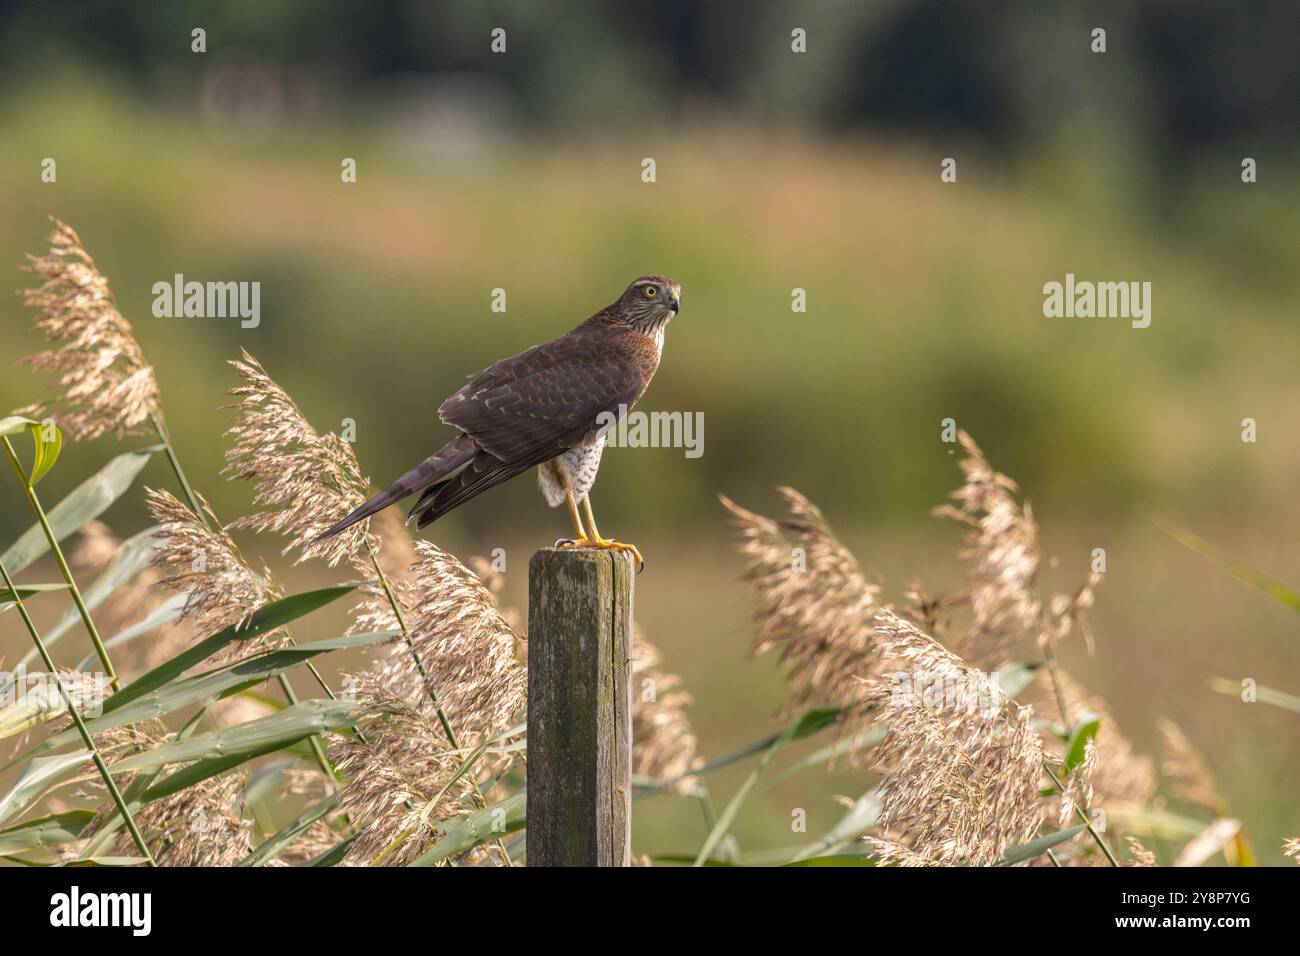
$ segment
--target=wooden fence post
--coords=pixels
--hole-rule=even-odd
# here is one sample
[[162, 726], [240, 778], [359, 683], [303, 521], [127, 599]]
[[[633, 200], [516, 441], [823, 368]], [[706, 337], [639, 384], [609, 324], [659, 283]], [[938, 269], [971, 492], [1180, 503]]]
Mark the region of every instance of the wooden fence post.
[[593, 549], [543, 549], [534, 554], [529, 565], [528, 658], [527, 862], [529, 866], [625, 866], [629, 865], [632, 730], [630, 689], [633, 606], [633, 561], [627, 554]]

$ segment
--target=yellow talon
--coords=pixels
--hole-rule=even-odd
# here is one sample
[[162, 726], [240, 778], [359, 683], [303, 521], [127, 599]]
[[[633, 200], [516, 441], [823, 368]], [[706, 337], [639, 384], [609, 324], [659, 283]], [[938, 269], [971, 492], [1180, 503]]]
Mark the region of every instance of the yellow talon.
[[588, 548], [617, 551], [631, 554], [636, 562], [638, 574], [644, 567], [644, 560], [636, 546], [631, 544], [598, 537], [590, 537], [585, 535], [574, 539], [562, 539], [556, 542], [556, 547], [567, 548]]
[[589, 546], [621, 552], [630, 554], [635, 559], [638, 574], [644, 567], [644, 560], [638, 548], [634, 544], [619, 542], [613, 539], [595, 538]]
[[569, 539], [562, 539], [556, 542], [556, 547], [569, 548], [591, 548], [616, 551], [630, 554], [635, 558], [638, 574], [644, 567], [645, 561], [636, 546], [611, 539], [605, 539], [599, 535], [591, 509], [589, 497], [584, 497], [582, 504], [585, 511], [590, 534], [583, 525], [576, 502], [571, 492], [566, 492], [566, 501], [575, 529], [576, 537]]

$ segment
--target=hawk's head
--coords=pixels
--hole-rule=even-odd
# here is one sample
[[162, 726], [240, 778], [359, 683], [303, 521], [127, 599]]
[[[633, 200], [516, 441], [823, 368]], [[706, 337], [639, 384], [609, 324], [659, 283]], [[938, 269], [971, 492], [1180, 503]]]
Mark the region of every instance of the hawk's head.
[[632, 282], [621, 297], [618, 304], [620, 317], [634, 325], [659, 324], [669, 319], [679, 311], [681, 288], [677, 282], [662, 276], [652, 275], [639, 278]]

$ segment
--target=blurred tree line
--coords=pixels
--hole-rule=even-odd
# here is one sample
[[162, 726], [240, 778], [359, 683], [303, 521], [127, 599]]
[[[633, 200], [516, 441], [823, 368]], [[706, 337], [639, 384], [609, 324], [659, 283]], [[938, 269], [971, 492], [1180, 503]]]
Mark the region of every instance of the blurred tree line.
[[[411, 75], [459, 79], [471, 103], [519, 129], [554, 131], [577, 126], [622, 126], [717, 117], [844, 131], [863, 126], [926, 133], [963, 134], [1003, 150], [1062, 135], [1062, 126], [1097, 117], [1172, 164], [1237, 140], [1291, 150], [1300, 126], [1300, 7], [1292, 0], [1237, 3], [1202, 0], [1102, 0], [1085, 4], [971, 0], [752, 0], [659, 0], [655, 3], [383, 0], [263, 0], [257, 3], [174, 0], [165, 4], [76, 0], [58, 3], [0, 3], [0, 83], [54, 69], [64, 60], [118, 73], [133, 92], [163, 99], [182, 97], [201, 81], [193, 67], [190, 31], [206, 29], [211, 70], [233, 63], [273, 74], [294, 117], [383, 94]], [[807, 54], [791, 56], [791, 29], [807, 30]], [[490, 30], [506, 29], [507, 56], [489, 50]], [[1091, 31], [1107, 30], [1107, 53], [1093, 53]]]

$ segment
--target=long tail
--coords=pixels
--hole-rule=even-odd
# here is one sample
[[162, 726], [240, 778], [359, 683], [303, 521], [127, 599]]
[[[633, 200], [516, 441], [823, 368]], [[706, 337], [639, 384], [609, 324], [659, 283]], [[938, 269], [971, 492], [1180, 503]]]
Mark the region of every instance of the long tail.
[[317, 537], [317, 541], [329, 538], [415, 492], [444, 482], [458, 474], [475, 456], [477, 448], [468, 436], [460, 435], [363, 504], [339, 522]]

